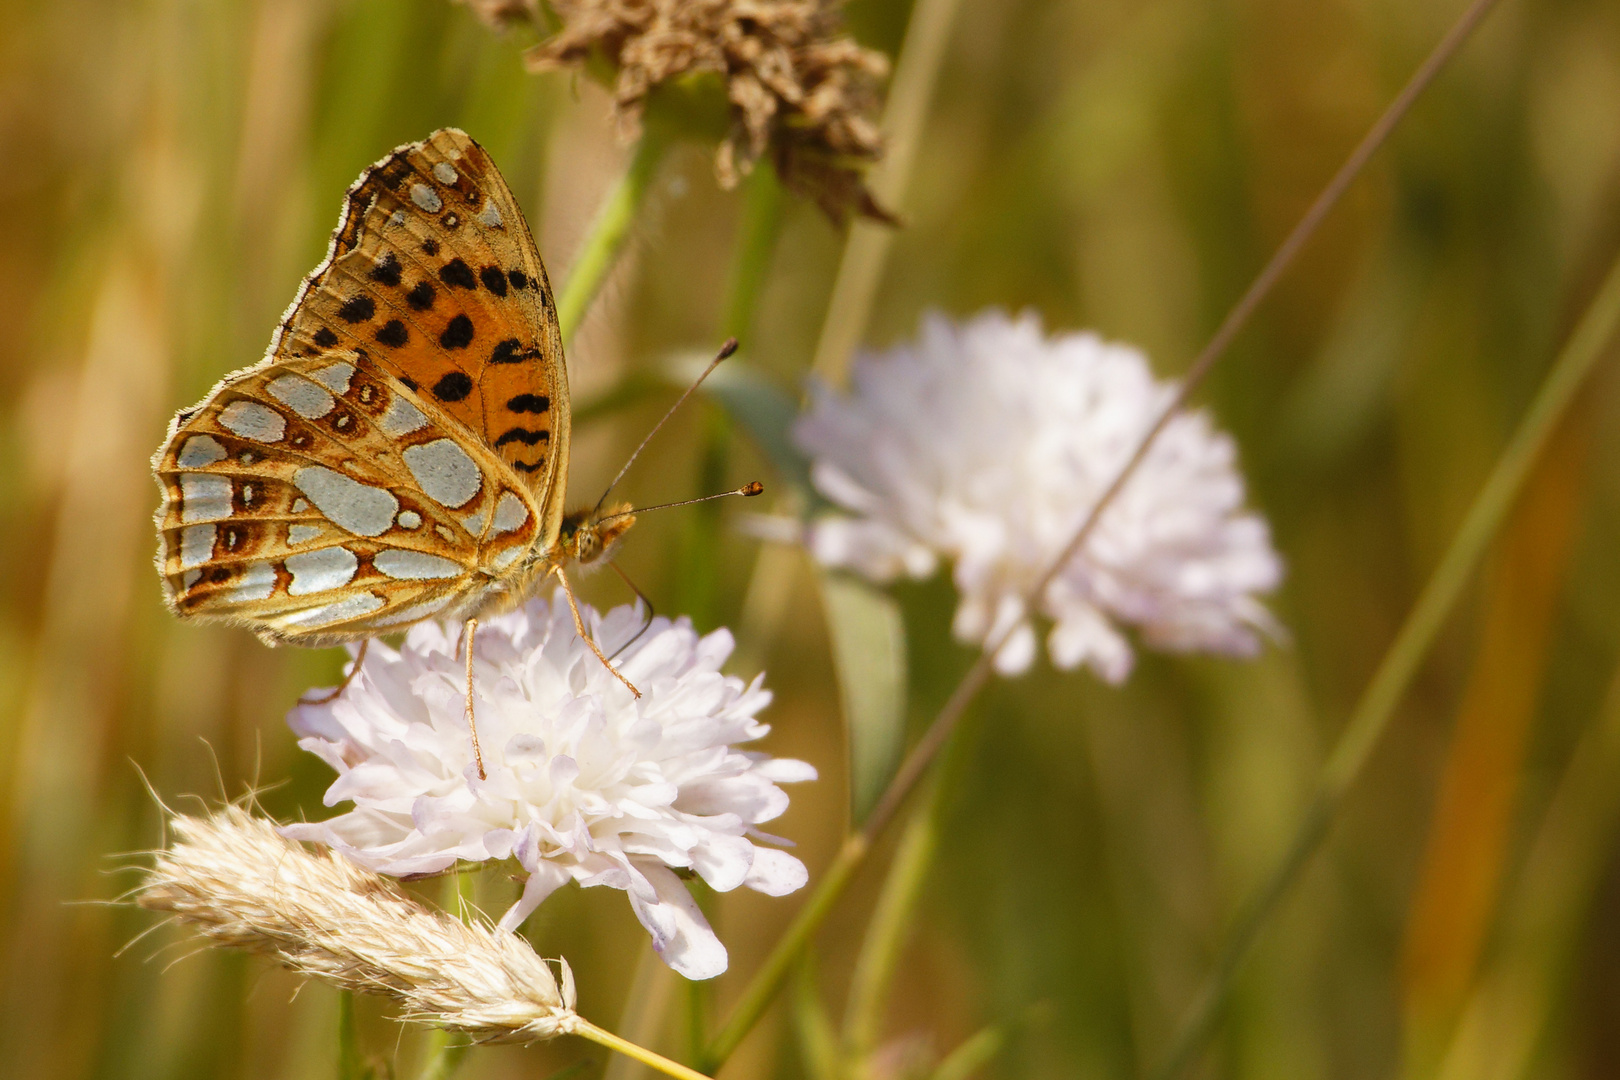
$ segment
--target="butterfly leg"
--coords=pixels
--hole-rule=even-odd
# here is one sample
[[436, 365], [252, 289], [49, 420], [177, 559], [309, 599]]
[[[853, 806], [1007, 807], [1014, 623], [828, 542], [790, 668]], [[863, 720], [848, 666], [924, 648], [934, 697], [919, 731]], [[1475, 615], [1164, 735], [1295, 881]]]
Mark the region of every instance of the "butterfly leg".
[[303, 705], [314, 705], [325, 704], [341, 696], [360, 671], [371, 639], [367, 638], [363, 640], [350, 668], [341, 681], [333, 690], [317, 697], [300, 697], [297, 703]]
[[481, 780], [487, 779], [474, 717], [474, 702], [473, 643], [478, 620], [475, 618], [466, 620], [462, 642], [465, 657], [466, 683], [466, 716], [478, 775]]
[[585, 629], [576, 600], [562, 570], [559, 565], [552, 570], [560, 582], [571, 611], [578, 636], [582, 639], [601, 663], [639, 699], [643, 695], [627, 678], [614, 667]]

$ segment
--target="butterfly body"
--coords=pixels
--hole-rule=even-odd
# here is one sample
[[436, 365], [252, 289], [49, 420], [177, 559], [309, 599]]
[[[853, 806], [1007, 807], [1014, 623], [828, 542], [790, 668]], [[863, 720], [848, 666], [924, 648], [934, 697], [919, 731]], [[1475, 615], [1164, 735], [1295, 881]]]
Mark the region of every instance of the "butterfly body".
[[152, 464], [164, 498], [155, 518], [160, 538], [157, 562], [168, 604], [177, 615], [243, 624], [269, 642], [321, 646], [359, 640], [428, 618], [474, 618], [512, 608], [569, 559], [601, 550], [600, 532], [622, 533], [630, 517], [595, 526], [591, 514], [569, 515], [570, 533], [562, 535], [571, 415], [562, 343], [549, 282], [522, 213], [486, 152], [462, 132], [446, 129], [396, 150], [365, 171], [349, 191], [325, 260], [304, 282], [260, 363], [223, 378], [199, 404], [176, 415]]

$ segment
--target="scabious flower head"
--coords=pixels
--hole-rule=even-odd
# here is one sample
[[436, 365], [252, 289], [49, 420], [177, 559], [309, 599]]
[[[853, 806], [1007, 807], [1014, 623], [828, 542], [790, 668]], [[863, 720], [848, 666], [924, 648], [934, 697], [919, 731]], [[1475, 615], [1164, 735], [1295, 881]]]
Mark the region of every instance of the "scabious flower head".
[[299, 706], [288, 717], [303, 747], [319, 755], [341, 773], [324, 797], [328, 806], [351, 800], [355, 808], [325, 822], [287, 827], [291, 837], [324, 842], [370, 870], [400, 876], [440, 872], [460, 861], [515, 859], [528, 877], [521, 897], [499, 922], [513, 930], [554, 890], [569, 880], [624, 889], [664, 962], [689, 979], [707, 979], [725, 971], [728, 956], [676, 872], [693, 872], [719, 892], [744, 885], [772, 896], [792, 892], [808, 880], [804, 865], [784, 851], [754, 843], [772, 840], [755, 827], [784, 813], [789, 799], [777, 784], [816, 777], [807, 763], [736, 748], [769, 732], [755, 717], [771, 700], [758, 677], [750, 685], [719, 670], [734, 645], [726, 630], [699, 637], [687, 621], [656, 618], [640, 637], [641, 614], [627, 605], [600, 616], [584, 607], [587, 626], [618, 668], [644, 693], [638, 701], [591, 653], [576, 633], [566, 603], [535, 600], [509, 614], [479, 623], [474, 648], [475, 719], [487, 778], [479, 778], [465, 718], [465, 667], [459, 651], [459, 627], [426, 622], [412, 628], [398, 652], [374, 641], [346, 692], [329, 703]]
[[[1037, 317], [988, 312], [960, 325], [936, 314], [925, 317], [918, 342], [856, 358], [848, 395], [816, 385], [811, 407], [794, 428], [797, 445], [811, 458], [814, 485], [842, 511], [813, 521], [807, 539], [817, 559], [884, 582], [901, 575], [928, 576], [941, 556], [952, 560], [960, 601], [953, 627], [959, 640], [979, 644], [1010, 630], [995, 664], [1004, 675], [1027, 670], [1036, 652], [1035, 632], [1022, 598], [1059, 554], [1176, 390], [1173, 383], [1155, 380], [1141, 352], [1087, 333], [1045, 337]], [[1259, 646], [1255, 631], [1272, 623], [1254, 594], [1275, 588], [1282, 571], [1263, 518], [1246, 511], [1234, 444], [1199, 411], [1184, 411], [1171, 420], [1083, 546], [1042, 591], [1034, 607], [1054, 622], [1047, 649], [1061, 669], [1084, 664], [1116, 684], [1128, 674], [1134, 656], [1119, 627], [1132, 626], [1152, 647], [1251, 655]]]
[[[714, 73], [724, 81], [732, 129], [717, 151], [716, 167], [722, 186], [730, 187], [762, 157], [769, 154], [786, 186], [814, 199], [836, 221], [853, 213], [892, 222], [866, 189], [862, 174], [882, 155], [883, 139], [875, 119], [879, 83], [889, 69], [884, 55], [861, 46], [843, 32], [838, 0], [551, 0], [562, 26], [526, 54], [529, 65], [537, 71], [581, 65], [593, 56], [605, 59], [614, 71], [615, 109], [624, 135], [636, 133], [651, 89], [693, 73]], [[497, 7], [509, 18], [515, 3], [478, 0], [481, 8]]]

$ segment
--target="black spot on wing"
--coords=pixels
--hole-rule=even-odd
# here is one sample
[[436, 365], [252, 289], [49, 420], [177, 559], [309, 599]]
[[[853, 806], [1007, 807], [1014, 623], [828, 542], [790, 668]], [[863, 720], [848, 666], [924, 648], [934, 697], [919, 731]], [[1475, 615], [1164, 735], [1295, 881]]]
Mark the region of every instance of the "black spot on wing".
[[527, 360], [538, 358], [540, 354], [538, 349], [532, 348], [524, 349], [520, 340], [516, 338], [508, 338], [498, 343], [492, 351], [488, 361], [490, 365], [521, 363]]
[[409, 338], [408, 330], [402, 321], [398, 319], [391, 319], [382, 327], [378, 329], [375, 335], [376, 340], [384, 345], [397, 348], [406, 344]]
[[330, 348], [334, 346], [338, 343], [338, 339], [335, 333], [328, 327], [322, 326], [317, 330], [313, 336], [314, 343], [323, 348]]
[[338, 310], [338, 315], [351, 324], [366, 321], [372, 318], [375, 313], [375, 303], [368, 295], [360, 294], [344, 302]]
[[440, 246], [436, 240], [430, 237], [426, 239], [422, 242], [422, 250], [429, 256], [437, 256], [440, 250]]
[[514, 269], [507, 272], [507, 275], [513, 288], [521, 290], [529, 286], [529, 280], [526, 274], [520, 270]]
[[550, 435], [549, 430], [530, 430], [519, 427], [514, 427], [501, 435], [494, 444], [497, 448], [514, 442], [530, 446], [543, 441], [549, 443]]
[[466, 314], [459, 314], [451, 319], [445, 330], [440, 337], [440, 345], [446, 349], [459, 349], [466, 348], [474, 338], [474, 325]]
[[478, 282], [472, 270], [460, 257], [451, 260], [442, 266], [439, 272], [439, 278], [447, 284], [469, 290], [477, 289]]
[[405, 296], [412, 309], [419, 311], [424, 311], [432, 308], [436, 295], [436, 290], [429, 281], [424, 280], [417, 283]]
[[368, 275], [372, 280], [391, 287], [396, 287], [401, 283], [402, 275], [402, 269], [396, 254], [389, 251], [382, 259], [378, 259]]
[[398, 381], [408, 389], [415, 392], [419, 387], [415, 380], [407, 376], [400, 376]]
[[471, 393], [473, 386], [471, 379], [464, 372], [454, 371], [445, 375], [434, 385], [432, 392], [440, 401], [457, 402], [463, 400]]
[[479, 276], [486, 289], [500, 297], [506, 297], [508, 288], [506, 276], [497, 266], [486, 266], [480, 272]]
[[549, 398], [544, 395], [537, 395], [525, 393], [511, 398], [507, 403], [508, 410], [517, 413], [531, 412], [536, 413], [543, 413], [549, 410], [550, 406]]
[[520, 471], [526, 472], [531, 472], [538, 471], [544, 464], [544, 457], [531, 464], [522, 462], [512, 462], [513, 466]]

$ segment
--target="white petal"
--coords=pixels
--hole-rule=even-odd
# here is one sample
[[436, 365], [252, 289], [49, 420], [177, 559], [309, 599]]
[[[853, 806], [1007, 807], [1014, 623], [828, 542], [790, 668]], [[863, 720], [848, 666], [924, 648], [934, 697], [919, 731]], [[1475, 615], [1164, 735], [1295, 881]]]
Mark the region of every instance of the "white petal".
[[713, 836], [692, 851], [692, 866], [709, 886], [718, 892], [728, 892], [743, 884], [750, 874], [755, 853], [754, 845], [741, 836]]
[[529, 876], [519, 899], [502, 917], [498, 924], [499, 929], [515, 932], [535, 909], [559, 887], [568, 880], [568, 873], [557, 865], [543, 861]]
[[770, 896], [782, 896], [802, 888], [808, 881], [808, 871], [799, 859], [785, 852], [773, 848], [755, 847], [752, 869], [743, 884], [754, 890]]
[[650, 904], [632, 895], [631, 902], [638, 919], [652, 936], [655, 950], [670, 968], [688, 979], [696, 981], [711, 979], [723, 973], [728, 965], [727, 951], [709, 926], [700, 909], [678, 877], [663, 866], [649, 863], [638, 863], [638, 867], [657, 891], [658, 901]]

